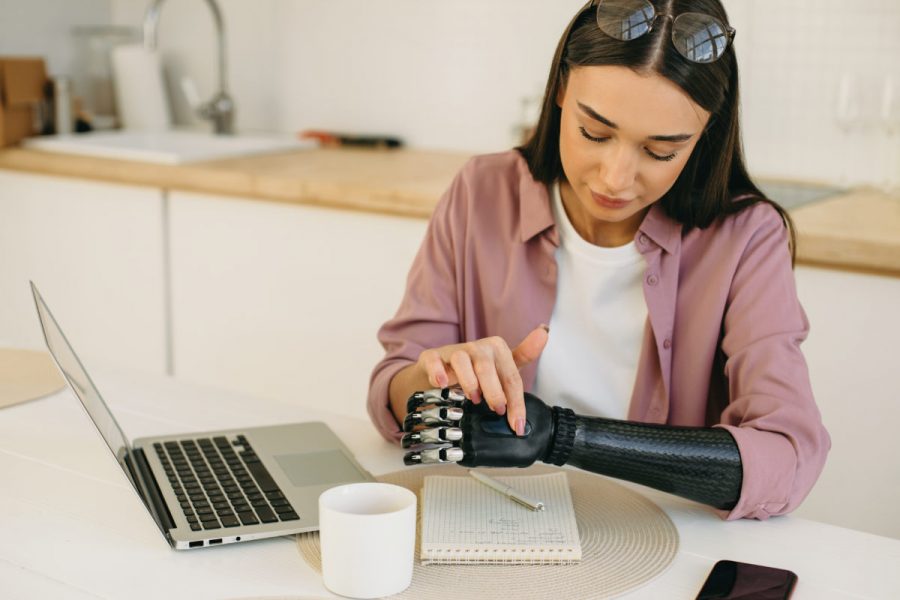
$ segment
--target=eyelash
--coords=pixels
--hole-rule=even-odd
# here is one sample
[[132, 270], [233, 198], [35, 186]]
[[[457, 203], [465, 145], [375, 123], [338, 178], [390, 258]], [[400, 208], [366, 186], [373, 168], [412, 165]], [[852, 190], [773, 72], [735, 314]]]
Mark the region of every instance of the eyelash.
[[[579, 129], [582, 136], [588, 140], [597, 143], [605, 143], [609, 138], [603, 138], [591, 136], [584, 127], [580, 127]], [[652, 158], [658, 161], [667, 162], [672, 160], [676, 157], [677, 153], [673, 153], [665, 156], [660, 156], [655, 154], [649, 150], [645, 149], [645, 152]]]

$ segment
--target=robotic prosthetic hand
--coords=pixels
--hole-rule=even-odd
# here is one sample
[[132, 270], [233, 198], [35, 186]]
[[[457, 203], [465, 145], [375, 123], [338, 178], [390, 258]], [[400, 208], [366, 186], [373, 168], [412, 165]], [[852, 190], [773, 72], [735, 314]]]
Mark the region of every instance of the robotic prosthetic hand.
[[719, 428], [681, 427], [639, 423], [576, 415], [572, 410], [548, 406], [536, 396], [525, 393], [527, 421], [524, 435], [520, 437], [509, 427], [505, 416], [497, 415], [484, 403], [474, 404], [456, 389], [444, 388], [415, 393], [408, 399], [402, 446], [413, 449], [404, 458], [406, 465], [454, 462], [466, 467], [526, 467], [537, 461], [558, 465], [569, 464], [585, 470], [638, 483], [722, 509], [733, 508], [741, 494], [742, 465], [737, 445], [727, 430]]

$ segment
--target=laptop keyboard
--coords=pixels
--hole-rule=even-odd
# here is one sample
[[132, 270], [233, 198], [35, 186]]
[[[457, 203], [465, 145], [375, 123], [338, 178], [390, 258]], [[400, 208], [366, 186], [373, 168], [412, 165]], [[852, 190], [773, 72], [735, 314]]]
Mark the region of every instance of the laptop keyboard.
[[193, 531], [296, 520], [300, 519], [244, 436], [239, 434], [230, 441], [223, 436], [193, 440], [172, 441], [153, 444], [186, 518]]

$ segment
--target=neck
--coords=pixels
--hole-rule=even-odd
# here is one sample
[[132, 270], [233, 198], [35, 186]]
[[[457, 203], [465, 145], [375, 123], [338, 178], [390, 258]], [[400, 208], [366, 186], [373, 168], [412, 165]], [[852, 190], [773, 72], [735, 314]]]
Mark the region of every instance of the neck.
[[585, 240], [594, 245], [602, 247], [619, 247], [632, 242], [636, 233], [649, 209], [647, 207], [621, 221], [614, 222], [601, 220], [591, 216], [578, 199], [573, 188], [566, 180], [560, 180], [560, 193], [563, 206], [566, 213], [576, 232]]

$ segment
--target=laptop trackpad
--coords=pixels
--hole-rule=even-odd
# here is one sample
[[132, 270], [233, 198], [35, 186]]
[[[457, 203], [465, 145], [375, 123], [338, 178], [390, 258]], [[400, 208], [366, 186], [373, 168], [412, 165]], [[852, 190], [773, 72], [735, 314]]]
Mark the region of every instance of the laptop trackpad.
[[293, 484], [298, 487], [303, 487], [312, 485], [335, 484], [350, 482], [363, 481], [364, 477], [339, 449], [326, 451], [282, 455], [273, 457]]

